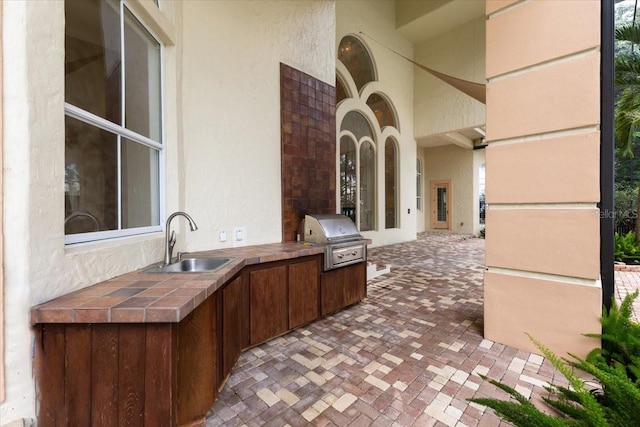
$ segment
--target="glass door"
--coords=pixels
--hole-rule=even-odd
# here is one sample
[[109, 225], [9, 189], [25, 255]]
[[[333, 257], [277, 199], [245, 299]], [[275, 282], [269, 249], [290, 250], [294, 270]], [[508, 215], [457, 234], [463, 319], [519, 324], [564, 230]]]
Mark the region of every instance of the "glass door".
[[450, 219], [451, 215], [450, 211], [451, 201], [450, 181], [433, 181], [431, 191], [432, 195], [431, 206], [431, 224], [433, 229], [450, 229]]

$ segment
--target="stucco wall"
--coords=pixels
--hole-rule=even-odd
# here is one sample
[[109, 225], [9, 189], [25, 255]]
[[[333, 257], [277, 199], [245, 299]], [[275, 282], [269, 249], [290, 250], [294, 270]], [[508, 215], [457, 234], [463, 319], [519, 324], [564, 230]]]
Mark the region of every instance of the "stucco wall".
[[[416, 70], [415, 79], [415, 132], [416, 138], [464, 128], [482, 125], [485, 123], [485, 106], [481, 103], [443, 82], [430, 74], [421, 70]], [[480, 83], [485, 83], [485, 19], [482, 17], [424, 42], [415, 47], [415, 61], [427, 67], [458, 78]]]
[[451, 206], [449, 211], [451, 216], [450, 231], [459, 233], [472, 234], [477, 232], [477, 211], [475, 207], [477, 198], [477, 187], [474, 183], [475, 169], [475, 151], [462, 148], [452, 145], [424, 149], [424, 191], [424, 221], [426, 229], [431, 229], [432, 202], [431, 193], [431, 181], [451, 180]]
[[[137, 13], [152, 20], [152, 28], [166, 44], [164, 77], [166, 162], [166, 213], [181, 209], [191, 213], [201, 229], [189, 234], [182, 219], [175, 225], [180, 235], [176, 250], [216, 248], [217, 229], [246, 225], [249, 243], [281, 241], [280, 208], [279, 62], [284, 62], [333, 84], [335, 64], [333, 3], [329, 1], [289, 2], [175, 2], [166, 16], [157, 10], [152, 2], [134, 5]], [[33, 305], [161, 260], [163, 233], [68, 247], [64, 243], [64, 2], [57, 0], [4, 2], [3, 7], [3, 40], [4, 76], [4, 181], [5, 285], [6, 401], [0, 405], [0, 424], [36, 417], [36, 399], [31, 361], [33, 335], [30, 330], [29, 311]], [[182, 27], [186, 28], [183, 56]]]
[[[365, 2], [344, 0], [336, 2], [336, 37], [334, 51], [335, 56], [340, 40], [346, 35], [353, 35], [360, 38], [370, 50], [378, 73], [378, 81], [366, 85], [360, 95], [361, 102], [351, 99], [342, 102], [349, 102], [350, 107], [338, 106], [336, 123], [339, 130], [342, 118], [351, 107], [357, 108], [369, 117], [372, 122], [377, 120], [365, 103], [371, 93], [382, 92], [389, 98], [397, 114], [400, 134], [398, 139], [400, 171], [399, 176], [399, 196], [398, 221], [401, 228], [385, 229], [384, 218], [384, 144], [378, 144], [377, 163], [377, 231], [362, 232], [366, 237], [372, 239], [374, 246], [389, 244], [415, 239], [416, 227], [415, 176], [416, 148], [413, 132], [413, 82], [414, 74], [413, 65], [374, 41], [370, 37], [407, 56], [412, 57], [412, 44], [395, 30], [395, 2], [386, 0]], [[382, 142], [386, 138], [383, 131]]]
[[[182, 138], [184, 146], [185, 207], [198, 224], [199, 230], [188, 235], [187, 250], [232, 246], [233, 227], [246, 226], [246, 244], [278, 242], [282, 239], [281, 211], [280, 116], [280, 61], [327, 83], [335, 86], [334, 6], [332, 1], [259, 2], [251, 1], [183, 2], [184, 43], [182, 84], [183, 94]], [[230, 240], [224, 243], [218, 241], [219, 230], [226, 230]]]

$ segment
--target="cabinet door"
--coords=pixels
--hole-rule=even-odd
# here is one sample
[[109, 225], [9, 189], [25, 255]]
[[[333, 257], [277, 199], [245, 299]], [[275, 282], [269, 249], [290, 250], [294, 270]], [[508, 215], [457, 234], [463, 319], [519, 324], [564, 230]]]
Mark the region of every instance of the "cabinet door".
[[300, 262], [289, 265], [289, 329], [293, 329], [297, 327], [308, 323], [318, 318], [318, 294], [319, 272], [319, 259], [315, 258], [308, 261]]
[[337, 311], [345, 307], [353, 304], [363, 299], [366, 295], [366, 263], [362, 262], [321, 273], [321, 315], [326, 315]]
[[254, 345], [281, 334], [288, 330], [288, 321], [287, 265], [254, 270], [249, 273], [250, 305], [250, 344]]
[[344, 267], [345, 272], [344, 305], [346, 306], [354, 304], [363, 299], [366, 295], [366, 263], [362, 263], [354, 264], [350, 266]]
[[242, 313], [241, 309], [242, 305], [242, 282], [241, 277], [237, 277], [222, 290], [222, 340], [221, 351], [222, 355], [221, 360], [221, 371], [218, 385], [221, 386], [231, 371], [237, 360], [242, 350]]
[[343, 273], [344, 268], [341, 268], [321, 273], [321, 315], [326, 315], [337, 311], [344, 307], [344, 280], [345, 276]]

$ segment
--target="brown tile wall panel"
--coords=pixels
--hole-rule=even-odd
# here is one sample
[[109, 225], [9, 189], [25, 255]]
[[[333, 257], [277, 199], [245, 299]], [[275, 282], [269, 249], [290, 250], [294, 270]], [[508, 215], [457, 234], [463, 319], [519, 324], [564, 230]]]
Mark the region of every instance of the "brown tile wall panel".
[[336, 91], [334, 87], [286, 65], [280, 65], [281, 114], [282, 200], [283, 241], [296, 241], [298, 227], [305, 214], [328, 214], [336, 212], [336, 184], [335, 180], [336, 166], [336, 130], [335, 119]]

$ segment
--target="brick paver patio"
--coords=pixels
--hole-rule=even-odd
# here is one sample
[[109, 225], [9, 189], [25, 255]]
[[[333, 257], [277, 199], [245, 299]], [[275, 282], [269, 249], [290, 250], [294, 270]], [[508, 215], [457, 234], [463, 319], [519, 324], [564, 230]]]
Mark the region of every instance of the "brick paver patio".
[[[635, 290], [640, 289], [640, 272], [637, 268], [629, 271], [615, 271], [615, 296], [619, 304], [628, 294], [635, 292]], [[633, 305], [633, 313], [636, 321], [640, 320], [640, 298], [635, 298]]]
[[541, 387], [549, 382], [565, 385], [564, 377], [558, 375], [548, 361], [538, 355], [508, 347], [483, 338], [482, 276], [484, 267], [484, 240], [458, 235], [421, 233], [416, 241], [373, 249], [369, 253], [370, 258], [391, 265], [391, 272], [369, 281], [367, 298], [354, 306], [249, 350], [243, 353], [206, 420], [207, 426], [443, 426], [491, 426], [508, 425], [494, 415], [492, 410], [467, 402], [468, 397], [506, 396], [478, 377], [479, 373], [504, 381], [535, 401], [545, 392]]

